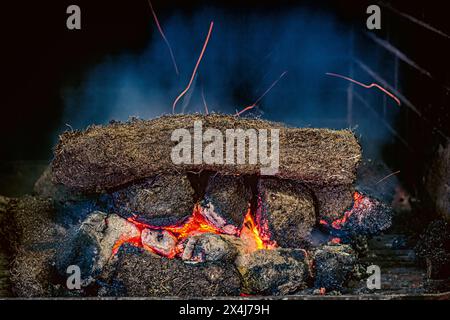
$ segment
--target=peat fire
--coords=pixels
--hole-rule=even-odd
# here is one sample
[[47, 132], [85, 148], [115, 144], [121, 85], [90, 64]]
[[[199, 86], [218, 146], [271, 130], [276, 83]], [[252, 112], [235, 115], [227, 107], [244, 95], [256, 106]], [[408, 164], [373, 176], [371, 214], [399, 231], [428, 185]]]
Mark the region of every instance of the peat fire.
[[[243, 224], [240, 229], [232, 228], [221, 228], [207, 218], [205, 212], [198, 203], [194, 208], [192, 215], [187, 219], [181, 223], [167, 226], [155, 226], [137, 221], [137, 217], [131, 217], [126, 219], [135, 226], [138, 232], [132, 236], [122, 235], [115, 244], [112, 251], [112, 257], [116, 254], [122, 245], [129, 244], [168, 258], [174, 258], [182, 255], [184, 248], [184, 243], [188, 238], [196, 235], [208, 233], [222, 235], [230, 235], [240, 238], [245, 246], [247, 252], [252, 252], [261, 249], [271, 249], [276, 247], [276, 242], [271, 240], [267, 224], [263, 220], [257, 213], [254, 218], [250, 206], [245, 216]], [[149, 239], [154, 238], [155, 242], [164, 244], [162, 247], [157, 245], [149, 245], [145, 238]]]

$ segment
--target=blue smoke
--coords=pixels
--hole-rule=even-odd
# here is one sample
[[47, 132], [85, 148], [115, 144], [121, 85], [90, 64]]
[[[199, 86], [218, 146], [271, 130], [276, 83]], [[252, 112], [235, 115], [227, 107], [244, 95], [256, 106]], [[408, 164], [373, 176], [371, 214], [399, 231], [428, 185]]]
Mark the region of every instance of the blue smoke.
[[[347, 122], [347, 82], [341, 79], [326, 77], [325, 72], [334, 72], [349, 75], [350, 27], [341, 22], [330, 13], [300, 7], [296, 9], [247, 15], [216, 8], [205, 8], [192, 15], [184, 15], [176, 12], [161, 22], [166, 35], [171, 44], [180, 72], [180, 76], [176, 75], [167, 48], [153, 23], [154, 33], [147, 48], [139, 54], [126, 53], [108, 57], [88, 73], [81, 86], [64, 88], [65, 110], [62, 123], [80, 129], [92, 124], [103, 124], [113, 120], [125, 121], [131, 117], [147, 119], [171, 112], [173, 101], [187, 85], [207, 33], [210, 21], [215, 20], [212, 35], [191, 90], [177, 105], [177, 111], [194, 112], [203, 112], [202, 90], [210, 111], [233, 113], [253, 103], [286, 70], [286, 75], [260, 102], [258, 108], [251, 113], [266, 119], [285, 122], [290, 125], [337, 128], [345, 128], [358, 124], [357, 132], [370, 150], [375, 140], [376, 149], [390, 133], [374, 121], [361, 103], [354, 99], [354, 112], [352, 125]], [[383, 104], [382, 94], [361, 88], [354, 87], [369, 104], [376, 106]], [[364, 53], [376, 70], [382, 74], [383, 64], [377, 54]], [[372, 82], [371, 78], [361, 74], [358, 80]]]

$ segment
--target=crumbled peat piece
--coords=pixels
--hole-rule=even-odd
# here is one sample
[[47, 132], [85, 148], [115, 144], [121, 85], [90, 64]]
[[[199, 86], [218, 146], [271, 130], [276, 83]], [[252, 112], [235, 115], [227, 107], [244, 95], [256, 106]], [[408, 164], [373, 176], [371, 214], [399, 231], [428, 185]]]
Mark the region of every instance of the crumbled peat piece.
[[167, 297], [234, 296], [239, 295], [241, 286], [239, 274], [232, 263], [209, 262], [194, 264], [186, 263], [178, 259], [168, 259], [129, 245], [123, 245], [110, 264], [110, 268], [104, 275], [106, 284], [100, 291], [101, 295], [109, 296], [114, 295], [136, 297]]
[[316, 221], [314, 205], [313, 199], [309, 191], [296, 182], [271, 178], [261, 178], [258, 183], [258, 190], [260, 195], [261, 219], [267, 221], [272, 240], [276, 241], [279, 246], [289, 248], [301, 247], [309, 235]]
[[312, 184], [307, 186], [313, 191], [316, 201], [316, 209], [318, 216], [318, 220], [335, 220], [341, 217], [343, 212], [352, 206], [353, 201], [354, 187], [351, 185], [335, 185], [337, 186], [329, 185], [316, 185]]
[[65, 230], [61, 228], [53, 222], [54, 214], [53, 206], [49, 200], [36, 197], [26, 196], [21, 198], [8, 200], [8, 206], [9, 224], [15, 225], [15, 229], [13, 234], [7, 234], [4, 239], [11, 242], [11, 247], [15, 248], [14, 258], [12, 262], [10, 271], [13, 294], [20, 297], [42, 297], [51, 295], [53, 285], [51, 280], [55, 258], [56, 248], [65, 235]]
[[324, 288], [328, 291], [338, 290], [337, 291], [342, 290], [344, 285], [351, 277], [357, 258], [350, 246], [338, 244], [327, 244], [317, 249], [313, 254], [315, 278], [314, 286], [317, 288]]
[[[350, 235], [375, 235], [391, 227], [393, 214], [391, 208], [387, 205], [379, 200], [372, 198], [361, 193], [356, 193], [354, 198], [355, 198], [354, 204], [352, 208], [344, 213], [341, 226], [341, 230]], [[341, 225], [338, 222], [337, 225]]]
[[[118, 187], [125, 184], [161, 173], [176, 172], [198, 172], [202, 170], [214, 171], [223, 174], [261, 174], [261, 168], [267, 168], [267, 165], [255, 164], [200, 163], [174, 164], [171, 158], [171, 153], [178, 142], [171, 140], [172, 134], [176, 129], [186, 129], [193, 134], [195, 121], [202, 121], [202, 129], [214, 128], [220, 130], [224, 138], [222, 146], [226, 151], [226, 129], [279, 130], [279, 171], [275, 174], [279, 177], [311, 183], [339, 185], [351, 184], [355, 179], [356, 171], [361, 152], [357, 139], [351, 131], [345, 130], [336, 131], [327, 129], [295, 128], [288, 128], [281, 124], [262, 120], [215, 114], [205, 115], [192, 114], [164, 116], [146, 121], [137, 120], [125, 123], [113, 123], [106, 126], [92, 126], [84, 131], [65, 132], [60, 137], [52, 164], [53, 180], [68, 187], [88, 191], [101, 191]], [[203, 147], [208, 145], [205, 141]]]
[[248, 209], [248, 206], [251, 200], [252, 194], [250, 188], [246, 185], [243, 176], [226, 176], [218, 174], [214, 174], [209, 177], [202, 205], [206, 211], [215, 213], [219, 217], [225, 219], [226, 223], [241, 227]]
[[[217, 261], [228, 261], [230, 264], [234, 260], [237, 254], [237, 248], [231, 241], [231, 236], [211, 234], [211, 232], [190, 237], [187, 239], [183, 249], [182, 260], [187, 261], [194, 262]], [[240, 241], [240, 239], [236, 237], [235, 242]]]
[[151, 248], [155, 251], [165, 256], [172, 256], [176, 251], [177, 241], [176, 237], [169, 232], [165, 230], [158, 230], [144, 229], [141, 234], [141, 239], [143, 246]]
[[300, 249], [283, 249], [282, 248], [269, 250], [264, 249], [255, 251], [252, 253], [241, 255], [236, 259], [236, 265], [243, 279], [243, 293], [255, 295], [287, 295], [306, 288], [306, 284], [310, 276], [309, 269], [309, 262], [305, 251]]
[[182, 174], [163, 174], [150, 178], [148, 178], [142, 182], [133, 184], [127, 187], [112, 193], [108, 202], [110, 203], [109, 211], [117, 213], [124, 217], [134, 216], [138, 220], [156, 226], [164, 226], [174, 224], [188, 217], [192, 214], [193, 208], [195, 203], [194, 198], [194, 191], [186, 175]]
[[429, 224], [420, 238], [415, 248], [416, 253], [419, 258], [425, 262], [427, 269], [427, 277], [433, 279], [442, 279], [450, 277], [450, 224], [444, 220], [435, 220]]

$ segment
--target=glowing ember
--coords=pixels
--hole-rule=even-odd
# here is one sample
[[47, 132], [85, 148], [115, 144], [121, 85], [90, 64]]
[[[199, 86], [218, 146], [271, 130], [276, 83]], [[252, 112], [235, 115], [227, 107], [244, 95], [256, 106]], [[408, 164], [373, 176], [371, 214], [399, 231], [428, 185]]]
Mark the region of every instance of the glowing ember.
[[[150, 225], [137, 221], [135, 217], [128, 218], [127, 220], [135, 225], [139, 231], [139, 235], [130, 237], [122, 236], [115, 244], [112, 251], [112, 255], [115, 255], [123, 244], [130, 244], [137, 247], [143, 248], [156, 254], [170, 258], [176, 257], [182, 254], [183, 248], [180, 244], [186, 239], [192, 236], [205, 233], [222, 234], [231, 234], [216, 226], [203, 215], [201, 205], [196, 205], [192, 214], [187, 220], [180, 224], [169, 226], [160, 227]], [[254, 221], [250, 208], [244, 219], [242, 228], [233, 235], [241, 238], [249, 251], [274, 248], [277, 244], [270, 240], [269, 234], [266, 223], [258, 223]], [[156, 239], [158, 236], [152, 233], [152, 230], [160, 233], [161, 238], [164, 234], [169, 241], [175, 239], [176, 243], [170, 250], [162, 247], [150, 246], [142, 242], [143, 236], [146, 236], [151, 239]]]
[[336, 244], [340, 244], [341, 243], [341, 239], [336, 237], [337, 238], [332, 238], [331, 241], [331, 243]]
[[[344, 212], [344, 214], [342, 218], [338, 219], [335, 220], [331, 223], [331, 227], [335, 229], [340, 230], [354, 212], [354, 211], [358, 209], [362, 206], [365, 205], [365, 202], [367, 198], [362, 195], [361, 193], [355, 192], [353, 195], [353, 204], [352, 208]], [[324, 220], [320, 220], [319, 223], [322, 225], [326, 226], [330, 226], [328, 222]], [[341, 240], [339, 238], [335, 238], [333, 239], [337, 239]]]
[[344, 224], [348, 221], [349, 217], [353, 214], [354, 210], [358, 209], [364, 199], [363, 195], [357, 192], [355, 192], [353, 196], [354, 204], [353, 202], [353, 207], [345, 212], [343, 217], [332, 222], [331, 226], [335, 229], [341, 229]]

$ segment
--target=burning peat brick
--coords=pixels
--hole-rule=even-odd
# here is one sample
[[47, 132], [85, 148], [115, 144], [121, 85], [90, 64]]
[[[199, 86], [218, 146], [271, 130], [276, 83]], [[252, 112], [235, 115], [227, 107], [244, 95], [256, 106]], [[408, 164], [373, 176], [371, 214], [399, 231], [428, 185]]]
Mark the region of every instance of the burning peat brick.
[[109, 211], [116, 213], [124, 217], [137, 216], [137, 220], [156, 226], [162, 226], [174, 224], [190, 216], [192, 213], [194, 205], [194, 191], [186, 175], [180, 174], [165, 174], [146, 179], [142, 182], [133, 184], [127, 187], [112, 193], [109, 199]]
[[209, 177], [202, 205], [209, 212], [213, 212], [224, 219], [227, 224], [232, 224], [238, 227], [241, 227], [248, 209], [248, 206], [251, 200], [252, 194], [250, 188], [246, 185], [243, 176], [226, 176], [218, 174], [214, 174]]
[[251, 253], [238, 256], [236, 263], [238, 269], [241, 274], [243, 281], [243, 293], [248, 294], [283, 295], [294, 293], [305, 288], [310, 276], [309, 269], [309, 262], [305, 251], [300, 249], [283, 249], [264, 250], [258, 250]]
[[[197, 262], [214, 261], [227, 261], [232, 263], [237, 254], [237, 248], [230, 241], [233, 236], [219, 235], [207, 233], [205, 234], [196, 235], [188, 238], [183, 250], [182, 259], [185, 261]], [[237, 237], [234, 241], [239, 241]]]
[[[392, 211], [390, 207], [379, 200], [367, 196], [361, 193], [354, 193], [354, 204], [352, 209], [344, 214], [344, 218], [347, 216], [346, 221], [342, 221], [341, 230], [349, 234], [360, 235], [374, 235], [388, 229], [392, 223]], [[337, 221], [336, 225], [339, 225], [339, 221]]]
[[189, 264], [177, 259], [170, 259], [127, 245], [123, 245], [109, 266], [110, 270], [104, 273], [105, 280], [109, 285], [104, 287], [100, 293], [108, 296], [113, 295], [137, 297], [165, 297], [169, 296], [186, 297], [215, 296], [239, 296], [241, 284], [239, 274], [232, 263], [209, 262], [194, 264]]
[[[230, 165], [226, 163], [191, 163], [175, 165], [171, 159], [171, 151], [178, 144], [170, 139], [175, 129], [186, 129], [191, 133], [195, 121], [202, 121], [204, 131], [211, 128], [220, 130], [224, 136], [227, 129], [279, 129], [279, 169], [276, 175], [282, 178], [326, 185], [347, 185], [353, 183], [361, 154], [360, 147], [354, 134], [347, 130], [336, 131], [325, 129], [297, 128], [288, 128], [281, 124], [257, 119], [249, 119], [216, 114], [205, 115], [195, 114], [193, 115], [176, 115], [166, 116], [146, 121], [137, 120], [126, 123], [113, 123], [106, 126], [92, 126], [84, 131], [67, 132], [60, 136], [52, 166], [52, 173], [54, 181], [82, 191], [100, 191], [118, 187], [131, 182], [154, 176], [159, 173], [178, 172], [198, 172], [204, 170], [214, 171], [223, 174], [239, 174], [243, 175], [260, 174], [262, 165], [249, 163]], [[221, 146], [226, 150], [226, 140]]]
[[176, 251], [177, 242], [177, 238], [169, 232], [165, 230], [158, 230], [144, 229], [141, 234], [141, 240], [144, 247], [148, 247], [165, 256], [172, 256]]
[[335, 185], [337, 186], [330, 185], [326, 186], [320, 185], [307, 185], [313, 192], [316, 199], [316, 209], [318, 216], [318, 220], [335, 220], [341, 217], [342, 213], [353, 205], [353, 201], [354, 187], [351, 185]]
[[339, 291], [343, 289], [344, 284], [348, 281], [352, 274], [357, 258], [350, 246], [338, 244], [327, 244], [318, 249], [313, 253], [315, 277], [314, 287], [319, 288], [324, 288], [328, 291], [332, 291], [334, 290]]
[[260, 203], [261, 219], [267, 221], [268, 227], [272, 237], [281, 247], [301, 247], [305, 240], [309, 235], [316, 221], [314, 202], [310, 192], [305, 188], [296, 182], [271, 178], [263, 178], [259, 180], [258, 188], [261, 199]]

